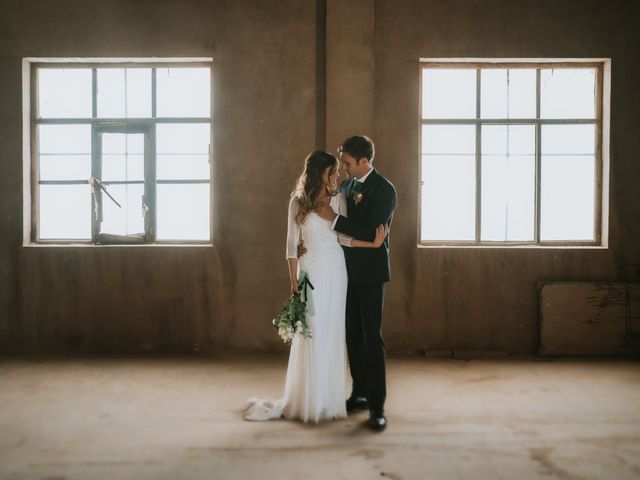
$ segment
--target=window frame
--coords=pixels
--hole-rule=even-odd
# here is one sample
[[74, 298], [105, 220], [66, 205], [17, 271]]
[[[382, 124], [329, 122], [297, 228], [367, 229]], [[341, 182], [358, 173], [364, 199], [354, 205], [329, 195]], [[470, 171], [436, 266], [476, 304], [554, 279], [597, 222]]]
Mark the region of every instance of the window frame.
[[[604, 169], [603, 147], [607, 133], [604, 128], [608, 114], [604, 108], [605, 82], [610, 60], [606, 59], [547, 60], [481, 59], [419, 59], [419, 86], [418, 207], [417, 238], [419, 247], [605, 247], [606, 239], [602, 236], [605, 229], [603, 214], [603, 185]], [[594, 241], [563, 240], [544, 241], [540, 239], [541, 165], [541, 126], [546, 125], [562, 125], [564, 124], [595, 125], [596, 131], [595, 137], [594, 228]], [[481, 184], [482, 180], [481, 157], [481, 133], [483, 125], [535, 125], [535, 165], [534, 236], [533, 241], [493, 241], [481, 240]], [[423, 160], [422, 129], [423, 125], [475, 125], [476, 144], [475, 153], [475, 185], [476, 189], [475, 214], [475, 240], [422, 240], [422, 178]], [[550, 68], [594, 68], [596, 72], [595, 85], [595, 119], [540, 119], [541, 87], [541, 70]], [[536, 69], [536, 118], [481, 119], [481, 69], [506, 69]], [[439, 68], [453, 69], [458, 68], [476, 69], [476, 107], [475, 118], [463, 119], [423, 119], [423, 70]]]
[[[30, 211], [31, 217], [29, 238], [30, 244], [43, 245], [86, 245], [90, 246], [109, 245], [212, 245], [214, 236], [213, 213], [213, 105], [213, 64], [211, 59], [180, 60], [172, 58], [137, 61], [124, 59], [77, 60], [73, 59], [25, 59], [29, 64], [29, 85], [30, 185]], [[113, 133], [143, 133], [145, 137], [144, 171], [145, 203], [149, 208], [144, 220], [145, 228], [144, 240], [134, 236], [103, 237], [99, 234], [100, 224], [95, 214], [96, 197], [91, 195], [91, 239], [39, 239], [39, 185], [48, 184], [70, 185], [74, 184], [89, 185], [90, 180], [78, 180], [73, 181], [57, 180], [43, 181], [39, 179], [38, 125], [69, 125], [73, 124], [91, 125], [91, 176], [101, 170], [98, 135], [102, 132]], [[209, 178], [200, 180], [156, 180], [156, 124], [192, 124], [208, 123], [210, 127], [210, 139], [208, 155], [209, 169]], [[156, 235], [157, 216], [156, 201], [156, 184], [209, 184], [209, 240], [157, 240]], [[97, 68], [151, 68], [151, 117], [135, 118], [97, 118]], [[90, 68], [92, 73], [92, 105], [91, 118], [39, 118], [38, 113], [38, 70], [48, 68], [55, 69]], [[210, 112], [208, 117], [157, 117], [156, 68], [184, 68], [188, 67], [208, 68], [210, 72]], [[102, 189], [95, 188], [101, 209]], [[104, 182], [117, 184], [122, 182]]]

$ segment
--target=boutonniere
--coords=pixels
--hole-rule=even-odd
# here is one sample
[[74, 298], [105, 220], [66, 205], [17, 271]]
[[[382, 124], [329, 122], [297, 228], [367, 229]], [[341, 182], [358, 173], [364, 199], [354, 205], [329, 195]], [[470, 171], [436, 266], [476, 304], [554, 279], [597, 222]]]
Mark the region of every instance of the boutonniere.
[[363, 197], [363, 195], [361, 191], [362, 187], [362, 182], [354, 181], [352, 185], [350, 193], [355, 204], [357, 205], [362, 201]]

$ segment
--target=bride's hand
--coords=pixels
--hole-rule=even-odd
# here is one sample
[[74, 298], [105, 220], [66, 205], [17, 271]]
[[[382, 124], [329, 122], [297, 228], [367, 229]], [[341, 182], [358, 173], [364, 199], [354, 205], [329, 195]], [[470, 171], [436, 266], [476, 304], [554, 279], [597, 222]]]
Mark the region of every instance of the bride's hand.
[[292, 285], [290, 291], [292, 295], [294, 294], [298, 294], [299, 292], [298, 286], [297, 283]]
[[304, 242], [305, 241], [301, 240], [297, 247], [297, 254], [298, 258], [299, 258], [303, 256], [307, 253], [307, 250], [305, 246], [304, 247]]
[[384, 240], [387, 236], [389, 232], [389, 227], [388, 225], [384, 225], [380, 224], [376, 229], [376, 234], [375, 239], [373, 243], [375, 248], [379, 248], [382, 244]]

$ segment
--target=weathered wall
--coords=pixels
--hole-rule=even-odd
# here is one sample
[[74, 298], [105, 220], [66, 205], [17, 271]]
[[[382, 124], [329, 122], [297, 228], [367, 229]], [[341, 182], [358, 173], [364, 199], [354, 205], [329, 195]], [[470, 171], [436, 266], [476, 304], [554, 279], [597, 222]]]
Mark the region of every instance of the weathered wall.
[[[327, 150], [333, 151], [343, 136], [363, 131], [375, 138], [378, 168], [399, 188], [399, 203], [392, 236], [392, 281], [387, 289], [384, 331], [389, 351], [437, 350], [450, 348], [534, 353], [538, 340], [537, 281], [542, 280], [632, 280], [640, 261], [640, 202], [637, 121], [640, 69], [637, 64], [638, 16], [636, 1], [466, 0], [326, 1], [326, 86], [317, 82], [316, 36], [317, 1], [235, 1], [121, 0], [81, 1], [7, 0], [0, 5], [0, 345], [0, 349], [174, 350], [234, 348], [256, 350], [283, 349], [270, 327], [270, 320], [289, 290], [284, 253], [286, 201], [305, 154], [313, 149], [325, 118]], [[481, 57], [611, 57], [613, 72], [610, 248], [606, 250], [417, 248], [419, 57]], [[214, 58], [214, 247], [22, 247], [22, 167], [21, 58], [26, 56], [125, 57], [205, 56]]]
[[[534, 353], [538, 339], [537, 282], [541, 280], [637, 279], [640, 260], [640, 163], [638, 157], [640, 138], [637, 134], [637, 113], [640, 108], [638, 50], [640, 35], [637, 28], [640, 12], [638, 3], [632, 0], [604, 2], [596, 0], [519, 0], [381, 1], [376, 2], [376, 120], [375, 139], [377, 143], [380, 169], [394, 182], [399, 191], [399, 208], [393, 229], [394, 279], [390, 285], [385, 319], [388, 342], [396, 348], [507, 350], [516, 353]], [[612, 57], [610, 239], [609, 250], [417, 248], [419, 132], [419, 87], [418, 60], [422, 57], [516, 57], [537, 58]]]
[[[306, 153], [315, 147], [315, 3], [299, 1], [279, 1], [117, 0], [48, 2], [49, 1], [5, 1], [0, 4], [0, 165], [2, 176], [0, 199], [0, 343], [3, 349], [85, 348], [90, 349], [191, 349], [194, 343], [204, 349], [222, 346], [251, 349], [279, 348], [278, 340], [269, 327], [273, 312], [289, 291], [284, 251], [287, 197]], [[22, 247], [21, 57], [81, 57], [214, 57], [214, 224], [216, 232], [215, 247]]]

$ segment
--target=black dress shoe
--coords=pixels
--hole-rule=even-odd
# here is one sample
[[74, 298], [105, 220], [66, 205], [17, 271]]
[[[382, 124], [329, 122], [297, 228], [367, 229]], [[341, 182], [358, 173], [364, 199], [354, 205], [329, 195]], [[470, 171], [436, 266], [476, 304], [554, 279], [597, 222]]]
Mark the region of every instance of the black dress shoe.
[[379, 432], [383, 432], [386, 428], [388, 423], [387, 419], [382, 412], [371, 412], [369, 419], [367, 423], [368, 427], [373, 430]]
[[365, 397], [353, 397], [353, 396], [346, 400], [346, 410], [348, 413], [353, 412], [357, 410], [365, 410], [369, 408], [367, 398]]

